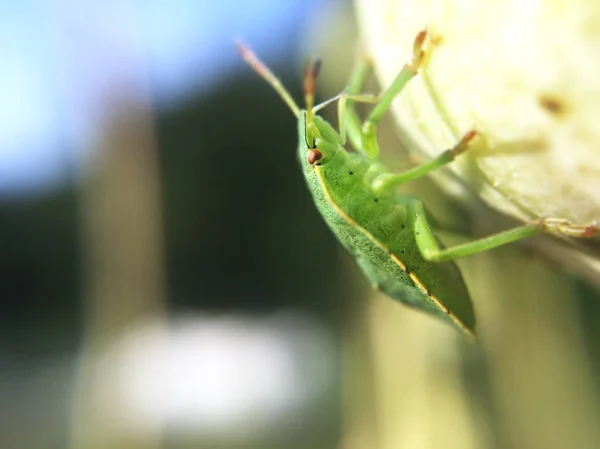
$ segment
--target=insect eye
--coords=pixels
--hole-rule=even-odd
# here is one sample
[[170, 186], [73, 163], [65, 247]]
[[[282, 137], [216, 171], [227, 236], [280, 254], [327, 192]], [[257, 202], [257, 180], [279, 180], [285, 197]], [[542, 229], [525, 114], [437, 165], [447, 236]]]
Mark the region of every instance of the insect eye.
[[311, 166], [312, 165], [323, 157], [322, 153], [318, 150], [314, 149], [308, 153], [308, 162]]

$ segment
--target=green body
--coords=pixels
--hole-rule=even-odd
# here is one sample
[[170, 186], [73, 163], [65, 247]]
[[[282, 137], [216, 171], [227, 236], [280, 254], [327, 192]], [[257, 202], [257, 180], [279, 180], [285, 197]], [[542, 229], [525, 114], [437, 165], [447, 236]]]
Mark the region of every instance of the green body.
[[372, 285], [400, 302], [435, 315], [456, 325], [469, 334], [474, 330], [474, 313], [465, 284], [458, 269], [453, 262], [432, 263], [425, 260], [421, 254], [415, 240], [414, 222], [411, 218], [412, 205], [420, 200], [410, 196], [397, 195], [395, 188], [376, 194], [372, 187], [372, 180], [387, 170], [363, 153], [350, 153], [344, 149], [340, 135], [323, 119], [317, 116], [313, 119], [321, 135], [315, 145], [320, 149], [327, 149], [322, 160], [312, 165], [308, 163], [308, 154], [312, 149], [307, 146], [305, 116], [303, 112], [298, 119], [299, 147], [299, 156], [307, 183], [317, 208], [337, 238], [353, 256]]
[[[442, 247], [431, 230], [423, 203], [415, 197], [397, 194], [397, 187], [442, 167], [467, 150], [471, 141], [478, 134], [473, 130], [467, 132], [455, 145], [432, 160], [400, 173], [390, 173], [378, 160], [377, 126], [397, 95], [417, 73], [423, 62], [426, 31], [421, 31], [415, 38], [411, 63], [406, 63], [390, 86], [378, 97], [360, 93], [370, 70], [367, 60], [360, 62], [352, 73], [346, 91], [321, 105], [313, 107], [315, 81], [321, 64], [315, 62], [305, 70], [304, 84], [306, 109], [301, 110], [281, 83], [247, 46], [238, 43], [238, 49], [246, 62], [275, 89], [298, 119], [299, 157], [307, 183], [319, 211], [338, 239], [353, 256], [372, 285], [400, 302], [419, 309], [450, 323], [468, 335], [473, 335], [475, 322], [471, 301], [459, 270], [452, 260], [485, 251], [534, 235], [542, 230], [551, 230], [575, 237], [591, 237], [600, 231], [600, 223], [576, 225], [559, 218], [545, 218], [483, 238], [448, 248]], [[316, 114], [323, 106], [337, 100], [340, 134]], [[354, 102], [374, 103], [374, 107], [362, 125], [353, 107]], [[345, 151], [346, 133], [356, 152]]]

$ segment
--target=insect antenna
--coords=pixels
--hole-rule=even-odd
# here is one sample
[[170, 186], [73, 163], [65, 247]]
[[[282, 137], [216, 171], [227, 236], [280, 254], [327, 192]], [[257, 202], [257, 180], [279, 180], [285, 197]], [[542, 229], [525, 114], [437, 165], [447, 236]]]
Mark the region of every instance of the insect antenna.
[[294, 101], [292, 97], [279, 80], [257, 56], [251, 49], [250, 47], [236, 40], [236, 47], [239, 53], [246, 63], [260, 76], [268, 83], [272, 86], [292, 111], [297, 118], [300, 114], [300, 109]]
[[330, 104], [335, 102], [347, 96], [346, 91], [347, 90], [345, 90], [333, 97], [317, 105], [312, 108], [313, 113], [316, 113]]
[[303, 83], [307, 115], [306, 116], [306, 122], [307, 126], [311, 125], [313, 121], [314, 112], [313, 108], [314, 104], [314, 98], [316, 82], [321, 66], [321, 60], [317, 59], [308, 64], [304, 72]]

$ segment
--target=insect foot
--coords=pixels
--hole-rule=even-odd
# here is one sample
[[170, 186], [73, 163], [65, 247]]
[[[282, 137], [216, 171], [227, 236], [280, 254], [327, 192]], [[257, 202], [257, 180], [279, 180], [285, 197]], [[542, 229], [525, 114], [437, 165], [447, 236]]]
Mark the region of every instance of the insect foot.
[[463, 153], [468, 149], [471, 142], [478, 134], [476, 130], [469, 130], [461, 139], [452, 149], [448, 150], [452, 159], [456, 158], [459, 155]]
[[412, 60], [410, 64], [410, 67], [415, 74], [419, 69], [423, 62], [425, 55], [424, 48], [424, 44], [427, 37], [427, 30], [421, 30], [417, 35], [414, 41], [413, 46], [413, 53]]
[[579, 238], [589, 238], [600, 232], [600, 222], [596, 219], [593, 224], [585, 225], [581, 225], [573, 224], [569, 221], [565, 219], [551, 218], [543, 218], [536, 221], [544, 230], [556, 232], [569, 236]]

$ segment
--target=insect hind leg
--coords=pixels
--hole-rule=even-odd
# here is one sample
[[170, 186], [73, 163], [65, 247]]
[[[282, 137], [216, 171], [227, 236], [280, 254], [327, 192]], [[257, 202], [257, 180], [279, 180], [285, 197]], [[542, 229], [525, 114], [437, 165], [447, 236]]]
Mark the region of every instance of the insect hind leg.
[[589, 238], [594, 236], [600, 232], [600, 221], [596, 220], [592, 224], [584, 225], [574, 224], [565, 219], [553, 218], [542, 218], [536, 221], [545, 231], [552, 231], [572, 237], [581, 238]]

